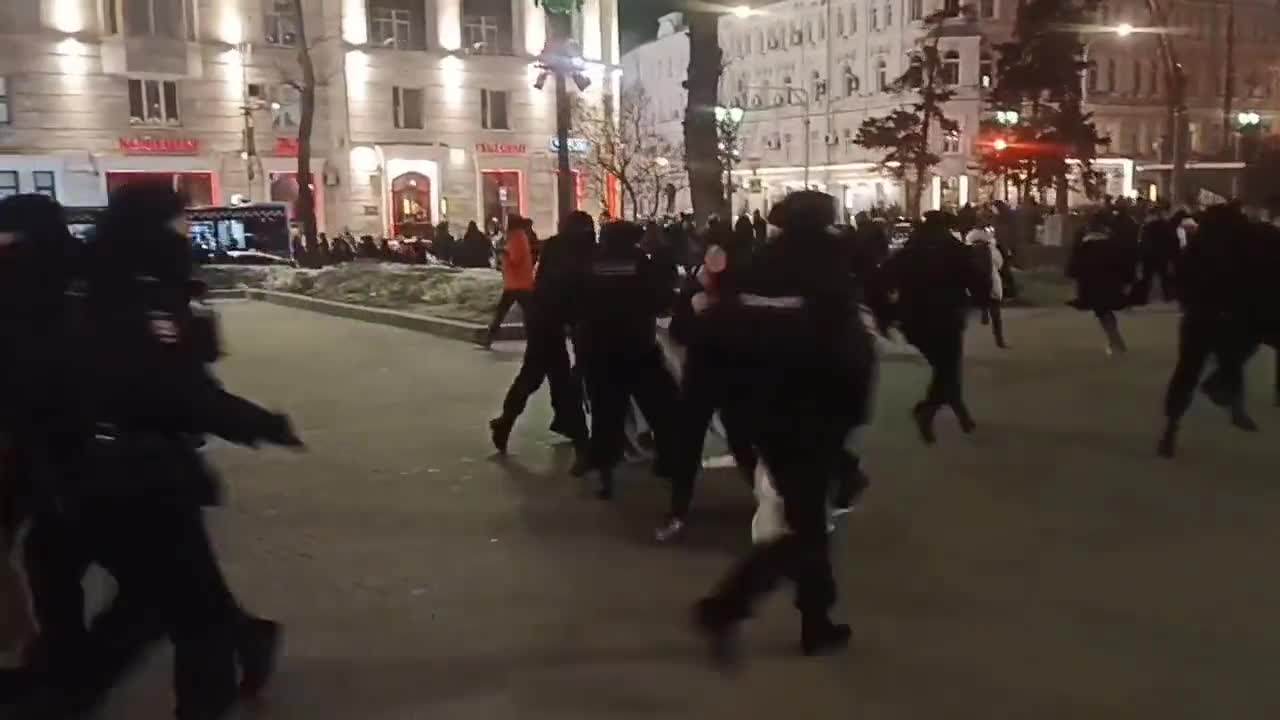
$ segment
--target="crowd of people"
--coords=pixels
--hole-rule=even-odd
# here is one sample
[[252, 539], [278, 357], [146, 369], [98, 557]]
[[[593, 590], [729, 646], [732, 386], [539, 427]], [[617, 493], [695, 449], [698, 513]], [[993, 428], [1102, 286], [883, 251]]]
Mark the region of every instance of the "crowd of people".
[[454, 238], [449, 221], [443, 221], [434, 226], [428, 226], [421, 236], [399, 234], [392, 238], [384, 237], [376, 239], [371, 235], [362, 235], [358, 240], [348, 229], [330, 239], [324, 232], [318, 233], [315, 242], [308, 242], [298, 229], [294, 228], [290, 249], [292, 259], [298, 266], [306, 268], [319, 268], [353, 261], [359, 259], [410, 264], [444, 264], [464, 268], [493, 268], [495, 253], [495, 240], [502, 235], [495, 230], [485, 234], [474, 221], [469, 223], [461, 238]]
[[[964, 396], [964, 332], [974, 312], [991, 324], [997, 346], [1007, 348], [1001, 305], [1011, 282], [1012, 251], [1001, 241], [1000, 214], [927, 212], [899, 249], [890, 241], [891, 221], [864, 215], [838, 226], [833, 197], [806, 190], [731, 224], [714, 218], [698, 233], [685, 221], [646, 225], [570, 213], [553, 236], [539, 243], [528, 220], [510, 216], [500, 247], [505, 289], [489, 334], [492, 340], [511, 305], [523, 310], [527, 340], [521, 365], [488, 432], [503, 455], [530, 396], [547, 381], [555, 414], [550, 428], [575, 447], [574, 476], [594, 475], [599, 498], [613, 499], [633, 406], [653, 431], [653, 474], [670, 482], [670, 508], [654, 534], [663, 543], [681, 537], [688, 523], [706, 435], [716, 415], [747, 486], [780, 495], [785, 532], [766, 533], [693, 610], [715, 662], [733, 663], [737, 631], [760, 598], [786, 577], [795, 583], [803, 654], [824, 654], [845, 648], [852, 631], [829, 616], [836, 596], [828, 536], [831, 515], [854, 507], [869, 484], [857, 449], [857, 431], [870, 422], [878, 368], [875, 336], [899, 332], [929, 362], [932, 377], [911, 413], [923, 445], [938, 443], [937, 415], [948, 408], [965, 434], [978, 430]], [[22, 560], [40, 632], [21, 668], [0, 674], [0, 699], [34, 720], [78, 717], [99, 705], [135, 658], [163, 637], [175, 643], [174, 682], [179, 720], [218, 720], [242, 697], [258, 695], [271, 674], [281, 628], [242, 607], [224, 578], [201, 513], [220, 498], [218, 478], [197, 450], [208, 434], [251, 448], [263, 443], [302, 448], [289, 419], [226, 391], [211, 372], [220, 352], [215, 320], [202, 309], [183, 217], [184, 199], [169, 188], [143, 185], [116, 190], [91, 242], [84, 246], [69, 235], [58, 204], [43, 196], [22, 195], [0, 200], [1, 390], [6, 401], [0, 415], [0, 537], [10, 549], [24, 533]], [[1146, 209], [1142, 224], [1124, 202], [1095, 212], [1073, 244], [1066, 272], [1077, 281], [1076, 307], [1097, 314], [1112, 354], [1126, 351], [1116, 312], [1147, 301], [1154, 282], [1182, 304], [1177, 363], [1169, 382], [1159, 454], [1173, 456], [1182, 419], [1198, 387], [1243, 429], [1257, 429], [1244, 407], [1244, 365], [1260, 346], [1280, 339], [1280, 206], [1248, 216], [1239, 205], [1220, 205], [1195, 214]], [[113, 575], [119, 590], [108, 608], [86, 622], [81, 577], [92, 563]], [[445, 226], [424, 250], [462, 258], [474, 229], [491, 253], [495, 243], [473, 226], [455, 247]], [[671, 366], [658, 329], [663, 316], [671, 316], [668, 338], [684, 350], [678, 369]], [[330, 256], [362, 252], [345, 236], [325, 245]]]

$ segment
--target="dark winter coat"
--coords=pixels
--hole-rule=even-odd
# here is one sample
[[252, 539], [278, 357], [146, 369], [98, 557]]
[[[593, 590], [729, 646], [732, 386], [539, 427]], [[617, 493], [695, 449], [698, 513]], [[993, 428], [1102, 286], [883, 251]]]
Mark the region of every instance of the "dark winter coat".
[[639, 246], [643, 231], [633, 223], [613, 222], [602, 228], [601, 240], [582, 279], [576, 304], [575, 347], [585, 355], [614, 354], [624, 357], [635, 357], [652, 351], [656, 342], [656, 320], [671, 304], [671, 290], [668, 278], [657, 263], [650, 259]]
[[1116, 311], [1127, 307], [1129, 302], [1128, 289], [1134, 281], [1135, 268], [1131, 249], [1127, 247], [1104, 227], [1096, 226], [1083, 231], [1073, 246], [1069, 257], [1066, 274], [1077, 282], [1077, 297], [1071, 304], [1081, 310], [1100, 312]]
[[939, 218], [925, 221], [912, 235], [903, 248], [885, 262], [884, 275], [889, 286], [897, 291], [898, 297], [896, 314], [909, 339], [938, 331], [948, 331], [963, 326], [970, 295], [978, 281], [969, 248], [953, 235]]

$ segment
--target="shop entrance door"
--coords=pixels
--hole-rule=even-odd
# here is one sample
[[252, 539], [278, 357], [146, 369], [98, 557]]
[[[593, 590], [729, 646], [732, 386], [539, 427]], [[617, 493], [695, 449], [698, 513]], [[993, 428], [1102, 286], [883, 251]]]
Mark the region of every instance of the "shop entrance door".
[[482, 170], [484, 222], [487, 228], [491, 228], [495, 222], [499, 228], [506, 228], [509, 216], [523, 214], [520, 185], [522, 174], [518, 171], [494, 170]]
[[418, 172], [407, 172], [395, 178], [392, 182], [392, 221], [394, 234], [409, 237], [426, 237], [428, 228], [433, 224], [432, 208], [432, 191], [430, 178]]

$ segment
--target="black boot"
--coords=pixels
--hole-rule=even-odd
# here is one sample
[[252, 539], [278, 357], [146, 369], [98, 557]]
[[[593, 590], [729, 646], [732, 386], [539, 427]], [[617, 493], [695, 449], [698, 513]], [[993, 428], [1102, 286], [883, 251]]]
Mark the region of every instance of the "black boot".
[[966, 405], [962, 403], [958, 403], [952, 406], [962, 430], [965, 434], [972, 434], [976, 429], [976, 423], [973, 419]]
[[1230, 420], [1232, 425], [1237, 428], [1247, 432], [1257, 432], [1259, 428], [1258, 424], [1252, 418], [1245, 409], [1242, 404], [1238, 403], [1232, 407]]
[[489, 424], [493, 444], [498, 453], [506, 456], [508, 447], [509, 438], [514, 425], [514, 421], [504, 416], [491, 420]]
[[236, 654], [241, 670], [240, 693], [244, 698], [258, 698], [274, 672], [281, 644], [282, 627], [277, 623], [256, 617], [245, 617], [237, 631]]
[[912, 414], [922, 440], [925, 444], [930, 446], [936, 444], [937, 440], [933, 425], [936, 408], [921, 402], [913, 410]]
[[597, 498], [604, 501], [612, 500], [614, 493], [614, 483], [613, 470], [601, 468], [599, 472], [599, 488], [597, 491]]
[[848, 647], [852, 635], [850, 626], [845, 624], [834, 624], [826, 616], [818, 618], [804, 618], [802, 626], [802, 651], [805, 656], [816, 656], [830, 654], [842, 651]]
[[705, 598], [694, 605], [693, 620], [695, 628], [707, 643], [710, 660], [717, 669], [728, 670], [737, 666], [739, 659], [737, 636], [737, 623], [729, 619], [717, 609], [715, 598]]
[[1165, 429], [1158, 444], [1157, 451], [1160, 457], [1171, 459], [1176, 456], [1177, 436], [1178, 429], [1177, 425], [1173, 423], [1169, 423]]
[[584, 441], [580, 441], [575, 444], [575, 454], [574, 461], [569, 472], [572, 477], [579, 478], [586, 476], [592, 468], [592, 463], [588, 444]]

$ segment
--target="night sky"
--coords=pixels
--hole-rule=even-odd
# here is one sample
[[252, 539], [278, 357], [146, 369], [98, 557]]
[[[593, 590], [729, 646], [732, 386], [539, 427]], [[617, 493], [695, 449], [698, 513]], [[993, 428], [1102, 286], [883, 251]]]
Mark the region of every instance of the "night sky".
[[636, 45], [652, 39], [656, 33], [657, 25], [657, 18], [669, 12], [677, 10], [684, 4], [684, 0], [620, 0], [619, 7], [622, 36], [621, 41], [624, 53]]

